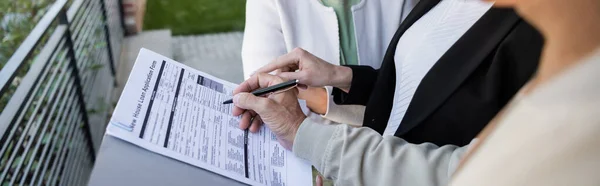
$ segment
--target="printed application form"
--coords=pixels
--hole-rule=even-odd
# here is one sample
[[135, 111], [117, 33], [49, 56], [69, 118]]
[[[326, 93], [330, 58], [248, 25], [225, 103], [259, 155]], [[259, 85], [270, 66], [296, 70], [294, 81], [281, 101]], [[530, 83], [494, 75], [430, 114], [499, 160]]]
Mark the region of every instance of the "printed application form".
[[191, 68], [146, 49], [141, 49], [122, 94], [107, 128], [107, 134], [129, 142], [156, 153], [205, 169], [250, 185], [290, 186], [301, 185], [312, 185], [312, 174], [310, 164], [294, 156], [292, 152], [286, 150], [278, 143], [275, 135], [263, 125], [258, 133], [246, 133], [238, 127], [240, 117], [234, 117], [231, 112], [233, 104], [223, 105], [223, 101], [232, 97], [232, 92], [236, 85]]

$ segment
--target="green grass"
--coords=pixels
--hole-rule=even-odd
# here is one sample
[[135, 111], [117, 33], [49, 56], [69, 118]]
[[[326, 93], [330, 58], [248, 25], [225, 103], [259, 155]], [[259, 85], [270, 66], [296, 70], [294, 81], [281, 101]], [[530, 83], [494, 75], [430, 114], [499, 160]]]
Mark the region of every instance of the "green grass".
[[245, 0], [147, 0], [147, 7], [144, 19], [143, 30], [162, 29], [170, 29], [174, 35], [185, 35], [235, 31], [240, 31], [244, 29], [245, 15]]

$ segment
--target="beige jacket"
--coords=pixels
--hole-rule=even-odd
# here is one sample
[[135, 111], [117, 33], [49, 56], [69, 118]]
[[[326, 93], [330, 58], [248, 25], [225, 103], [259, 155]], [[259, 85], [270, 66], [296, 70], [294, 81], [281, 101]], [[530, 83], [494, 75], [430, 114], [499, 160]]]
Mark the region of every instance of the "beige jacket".
[[[600, 171], [600, 109], [596, 106], [600, 104], [600, 50], [595, 58], [569, 71], [554, 81], [538, 89], [534, 92], [512, 103], [513, 108], [509, 109], [494, 131], [466, 164], [456, 177], [452, 185], [600, 185], [600, 176], [596, 176]], [[383, 137], [369, 128], [354, 128], [347, 125], [322, 125], [307, 119], [301, 125], [294, 140], [293, 152], [298, 156], [311, 162], [325, 177], [334, 181], [336, 185], [406, 185], [410, 186], [429, 185], [448, 185], [451, 177], [467, 147], [446, 146], [440, 147], [428, 143], [422, 144], [410, 144], [399, 138], [391, 136]]]
[[346, 123], [336, 125], [322, 124], [323, 120], [316, 120], [310, 117], [304, 120], [298, 131], [294, 142], [293, 151], [295, 155], [309, 161], [327, 179], [333, 180], [336, 185], [403, 185], [416, 186], [447, 185], [450, 177], [458, 165], [460, 159], [467, 149], [466, 147], [459, 147], [450, 145], [439, 147], [431, 143], [417, 144], [411, 144], [400, 138], [393, 136], [382, 137], [378, 132], [366, 127], [355, 128], [361, 126], [363, 117], [357, 115], [358, 111], [364, 113], [364, 109], [356, 106], [334, 105], [330, 99], [328, 105], [328, 112], [324, 117], [329, 120]]
[[595, 56], [566, 72], [549, 83], [539, 87], [514, 105], [499, 122], [496, 128], [486, 139], [482, 139], [482, 143], [474, 152], [456, 175], [451, 185], [463, 186], [498, 186], [502, 185], [519, 186], [600, 186], [600, 49]]

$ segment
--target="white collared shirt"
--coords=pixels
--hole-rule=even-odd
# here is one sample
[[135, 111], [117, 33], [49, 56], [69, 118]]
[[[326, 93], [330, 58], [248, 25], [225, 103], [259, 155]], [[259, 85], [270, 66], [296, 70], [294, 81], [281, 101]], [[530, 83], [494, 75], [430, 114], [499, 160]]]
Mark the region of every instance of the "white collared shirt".
[[393, 106], [388, 123], [383, 134], [384, 135], [394, 135], [400, 124], [404, 116], [420, 82], [432, 67], [453, 44], [463, 35], [492, 7], [493, 3], [476, 0], [443, 0], [417, 21], [408, 29], [400, 39], [397, 46], [394, 58], [396, 71], [396, 81]]

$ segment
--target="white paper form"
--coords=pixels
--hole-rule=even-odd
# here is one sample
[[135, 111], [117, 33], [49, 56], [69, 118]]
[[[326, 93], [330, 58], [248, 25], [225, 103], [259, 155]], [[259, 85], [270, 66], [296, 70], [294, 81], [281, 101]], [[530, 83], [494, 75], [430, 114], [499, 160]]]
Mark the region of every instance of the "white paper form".
[[124, 140], [159, 154], [167, 156], [251, 185], [291, 186], [312, 184], [312, 174], [310, 165], [306, 162], [295, 157], [292, 152], [285, 150], [277, 141], [274, 134], [267, 128], [263, 126], [258, 133], [250, 133], [246, 135], [243, 130], [238, 128], [239, 118], [231, 115], [232, 104], [223, 106], [222, 102], [232, 97], [232, 92], [236, 85], [191, 68], [143, 48], [139, 54], [107, 129], [108, 134]]

